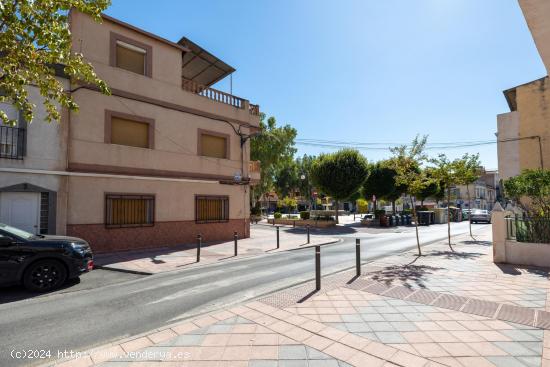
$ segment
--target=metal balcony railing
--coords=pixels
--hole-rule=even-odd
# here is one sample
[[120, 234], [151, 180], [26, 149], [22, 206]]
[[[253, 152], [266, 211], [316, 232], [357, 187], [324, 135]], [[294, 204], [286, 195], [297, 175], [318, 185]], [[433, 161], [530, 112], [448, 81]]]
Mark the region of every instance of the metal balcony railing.
[[8, 126], [0, 126], [0, 158], [15, 159], [23, 159], [25, 152], [25, 148], [26, 130], [21, 128], [17, 128]]

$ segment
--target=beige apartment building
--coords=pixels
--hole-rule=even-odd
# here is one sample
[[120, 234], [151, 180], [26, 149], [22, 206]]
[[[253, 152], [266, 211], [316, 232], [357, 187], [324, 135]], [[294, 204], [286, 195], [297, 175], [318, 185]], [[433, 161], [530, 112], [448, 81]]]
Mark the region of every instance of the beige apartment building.
[[[205, 241], [229, 240], [236, 231], [240, 237], [249, 237], [249, 186], [259, 179], [259, 162], [250, 162], [250, 137], [259, 130], [259, 107], [244, 99], [213, 89], [212, 85], [236, 70], [186, 38], [172, 42], [105, 15], [101, 24], [78, 12], [72, 12], [70, 23], [74, 50], [81, 52], [111, 89], [112, 96], [102, 95], [95, 87], [71, 84], [71, 94], [80, 108], [78, 112], [67, 112], [55, 136], [59, 153], [58, 166], [52, 167], [37, 164], [31, 177], [44, 173], [61, 181], [55, 188], [58, 199], [56, 211], [58, 218], [55, 233], [64, 233], [86, 239], [96, 252], [156, 247], [194, 242], [200, 233]], [[31, 183], [20, 169], [11, 185]], [[27, 132], [41, 128], [42, 122], [36, 121]], [[26, 165], [30, 158], [26, 154], [18, 164]], [[32, 151], [30, 137], [27, 143], [27, 152]], [[0, 167], [10, 166], [1, 157]], [[43, 146], [45, 141], [40, 138], [36, 146]]]
[[[550, 79], [546, 76], [537, 80], [508, 89], [504, 93], [511, 112], [498, 115], [497, 120], [498, 154], [499, 174], [504, 179], [520, 174], [522, 170], [530, 168], [547, 168], [550, 163], [550, 147], [549, 143], [550, 133]], [[550, 3], [546, 0], [518, 0], [540, 55], [548, 72], [550, 65]]]

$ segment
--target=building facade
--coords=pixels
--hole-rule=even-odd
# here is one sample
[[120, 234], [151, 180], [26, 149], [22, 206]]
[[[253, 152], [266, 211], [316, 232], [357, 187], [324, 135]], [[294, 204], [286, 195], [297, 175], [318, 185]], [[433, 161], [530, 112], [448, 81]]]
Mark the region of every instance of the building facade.
[[[504, 93], [511, 112], [501, 114], [497, 116], [498, 159], [498, 170], [502, 180], [518, 175], [525, 169], [546, 168], [550, 162], [550, 145], [548, 144], [550, 136], [549, 112], [550, 84], [549, 78], [546, 76], [537, 80], [508, 89]], [[550, 66], [550, 3], [544, 0], [518, 0], [540, 55], [547, 70]]]
[[485, 171], [485, 169], [481, 168], [481, 175], [475, 182], [467, 186], [465, 185], [459, 185], [451, 189], [451, 196], [455, 202], [455, 205], [463, 209], [478, 209], [491, 210], [496, 202], [499, 198], [499, 175], [497, 171]]
[[[6, 223], [33, 233], [41, 234], [54, 233], [64, 234], [66, 230], [67, 196], [67, 181], [65, 177], [59, 174], [66, 170], [67, 154], [68, 114], [64, 110], [59, 124], [46, 122], [45, 118], [47, 114], [43, 105], [41, 96], [37, 88], [33, 86], [28, 87], [29, 98], [35, 103], [35, 123], [28, 124], [17, 109], [6, 103], [0, 103], [0, 108], [7, 114], [10, 119], [18, 121], [16, 126], [0, 126], [0, 223]], [[69, 81], [61, 75], [56, 78], [65, 88], [69, 89]]]
[[[231, 240], [235, 231], [241, 237], [249, 237], [249, 186], [259, 179], [259, 165], [250, 161], [250, 138], [259, 128], [259, 107], [241, 98], [213, 89], [212, 85], [234, 72], [233, 68], [186, 38], [174, 43], [104, 15], [102, 24], [81, 13], [71, 12], [70, 22], [74, 52], [79, 52], [93, 65], [96, 72], [110, 87], [112, 96], [103, 95], [95, 88], [87, 85], [71, 84], [71, 95], [80, 108], [78, 112], [65, 112], [66, 121], [61, 121], [58, 147], [65, 147], [54, 175], [61, 183], [65, 205], [55, 232], [85, 238], [96, 252], [148, 248], [194, 242], [200, 233], [205, 241]], [[28, 181], [22, 176], [14, 179], [13, 185]], [[39, 166], [39, 170], [52, 171], [53, 167]], [[30, 154], [31, 142], [29, 138], [27, 148]], [[31, 127], [44, 125], [37, 121]], [[26, 155], [21, 162], [29, 161]]]

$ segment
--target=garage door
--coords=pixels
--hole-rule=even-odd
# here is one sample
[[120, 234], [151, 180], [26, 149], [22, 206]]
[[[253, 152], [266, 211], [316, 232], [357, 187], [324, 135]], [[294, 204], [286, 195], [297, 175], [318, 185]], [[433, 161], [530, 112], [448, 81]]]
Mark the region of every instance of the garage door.
[[39, 232], [40, 197], [40, 193], [6, 192], [2, 192], [0, 195], [0, 222], [35, 234]]

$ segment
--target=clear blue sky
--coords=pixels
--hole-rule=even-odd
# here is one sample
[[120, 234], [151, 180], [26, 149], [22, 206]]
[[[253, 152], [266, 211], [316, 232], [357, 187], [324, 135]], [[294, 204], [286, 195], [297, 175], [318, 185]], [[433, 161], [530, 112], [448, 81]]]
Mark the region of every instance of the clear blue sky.
[[[430, 142], [480, 141], [495, 139], [497, 113], [509, 112], [502, 90], [542, 77], [546, 73], [516, 0], [355, 0], [329, 1], [321, 0], [155, 1], [135, 0], [115, 0], [106, 13], [174, 41], [185, 35], [237, 69], [233, 77], [233, 93], [260, 104], [262, 112], [276, 116], [279, 123], [288, 123], [297, 128], [298, 138], [364, 142], [407, 143], [417, 134], [429, 134]], [[496, 144], [464, 149], [430, 150], [430, 155], [444, 152], [453, 158], [467, 151], [480, 153], [482, 161], [488, 168], [497, 168]], [[389, 156], [385, 150], [363, 150], [371, 162]], [[332, 148], [297, 145], [300, 153], [316, 154]], [[221, 81], [217, 88], [229, 90], [229, 82]]]

